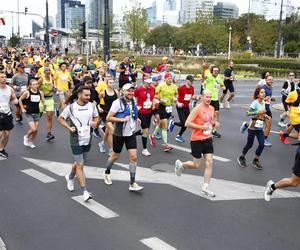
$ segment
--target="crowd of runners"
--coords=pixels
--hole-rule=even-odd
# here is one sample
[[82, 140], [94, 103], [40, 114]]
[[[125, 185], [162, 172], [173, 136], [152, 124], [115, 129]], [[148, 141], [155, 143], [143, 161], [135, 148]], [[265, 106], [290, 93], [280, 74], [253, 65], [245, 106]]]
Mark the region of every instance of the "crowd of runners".
[[[58, 122], [70, 132], [70, 145], [74, 160], [70, 173], [65, 176], [68, 190], [74, 192], [76, 176], [85, 202], [93, 197], [87, 189], [84, 171], [84, 163], [91, 146], [91, 142], [93, 135], [99, 142], [99, 152], [109, 154], [103, 178], [106, 185], [111, 185], [113, 178], [111, 169], [125, 146], [128, 154], [129, 170], [129, 191], [140, 191], [144, 188], [136, 182], [137, 154], [137, 138], [141, 138], [143, 157], [152, 157], [150, 147], [161, 146], [162, 151], [169, 152], [173, 149], [167, 140], [177, 125], [180, 129], [174, 140], [183, 143], [187, 139], [184, 135], [186, 129], [191, 129], [190, 143], [192, 159], [183, 163], [179, 158], [175, 163], [175, 172], [179, 177], [185, 169], [199, 168], [203, 157], [205, 166], [204, 179], [201, 192], [214, 198], [215, 194], [209, 187], [213, 165], [213, 139], [223, 137], [218, 131], [220, 124], [220, 110], [225, 108], [230, 109], [235, 95], [234, 83], [235, 79], [234, 64], [231, 60], [222, 77], [218, 66], [204, 63], [199, 71], [203, 73], [199, 83], [201, 90], [197, 93], [194, 89], [195, 76], [187, 75], [184, 83], [180, 84], [177, 80], [172, 61], [164, 56], [159, 65], [154, 66], [150, 60], [139, 68], [133, 57], [126, 56], [119, 63], [113, 55], [109, 61], [104, 62], [101, 56], [89, 58], [88, 62], [84, 65], [84, 57], [74, 56], [57, 52], [50, 55], [46, 53], [43, 47], [14, 48], [4, 47], [0, 49], [0, 156], [7, 159], [8, 155], [5, 149], [15, 124], [28, 124], [28, 130], [23, 139], [24, 146], [33, 149], [37, 147], [35, 141], [40, 129], [44, 133], [46, 141], [56, 140], [53, 125], [56, 116]], [[272, 146], [269, 136], [272, 124], [271, 102], [276, 100], [272, 97], [273, 87], [273, 78], [267, 71], [253, 89], [253, 100], [246, 113], [250, 120], [242, 122], [240, 133], [248, 132], [245, 145], [237, 159], [241, 168], [247, 167], [246, 155], [253, 145], [255, 136], [259, 142], [251, 163], [258, 170], [264, 169], [260, 160], [265, 146]], [[300, 83], [295, 82], [295, 74], [291, 71], [281, 90], [284, 111], [280, 116], [280, 141], [285, 144], [289, 144], [289, 136], [294, 129], [297, 133], [298, 138], [295, 162], [293, 169], [293, 175], [278, 182], [268, 181], [264, 198], [269, 201], [274, 191], [279, 188], [299, 186], [300, 180]], [[46, 128], [40, 128], [40, 118], [46, 115]], [[176, 112], [178, 120], [174, 119]]]

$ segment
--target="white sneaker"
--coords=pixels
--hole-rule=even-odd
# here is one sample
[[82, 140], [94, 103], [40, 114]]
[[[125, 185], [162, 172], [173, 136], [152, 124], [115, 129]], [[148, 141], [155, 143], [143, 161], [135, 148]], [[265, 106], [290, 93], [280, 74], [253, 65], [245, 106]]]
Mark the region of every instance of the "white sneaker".
[[92, 199], [92, 194], [87, 191], [84, 191], [83, 195], [83, 199], [85, 203], [86, 202], [91, 199]]
[[181, 176], [182, 173], [184, 168], [183, 169], [183, 165], [182, 162], [178, 159], [177, 161], [176, 159], [175, 166], [175, 172], [177, 176]]
[[275, 182], [271, 180], [270, 179], [267, 183], [266, 188], [266, 190], [264, 194], [264, 198], [266, 201], [270, 201], [271, 199], [271, 197], [274, 191], [271, 186], [273, 186], [271, 185], [275, 183]]
[[114, 149], [109, 149], [108, 155], [111, 156], [112, 156], [113, 150]]
[[67, 189], [71, 192], [75, 190], [74, 184], [74, 180], [75, 178], [73, 179], [69, 179], [69, 175], [68, 173], [65, 177], [67, 184]]
[[229, 102], [225, 102], [225, 105], [227, 109], [230, 109], [231, 108]]
[[31, 147], [28, 141], [28, 138], [26, 134], [23, 138], [23, 142], [24, 146], [29, 147]]
[[105, 153], [106, 152], [105, 148], [105, 144], [101, 142], [97, 145], [99, 146], [99, 150], [101, 153]]
[[219, 106], [222, 110], [224, 107], [223, 103], [220, 103]]
[[279, 121], [278, 124], [280, 127], [285, 128], [287, 127], [287, 124], [285, 122]]
[[109, 185], [113, 185], [112, 184], [111, 174], [106, 174], [105, 172], [103, 173], [104, 179], [105, 184]]
[[33, 142], [29, 141], [28, 142], [28, 143], [32, 149], [36, 148], [36, 146]]
[[143, 155], [146, 156], [151, 156], [151, 153], [147, 150], [149, 149], [143, 149], [142, 152]]
[[215, 197], [215, 193], [212, 191], [208, 189], [208, 184], [203, 184], [202, 189], [201, 190], [202, 194], [212, 197]]
[[129, 191], [139, 191], [143, 190], [143, 187], [139, 185], [135, 182], [133, 184], [129, 185]]

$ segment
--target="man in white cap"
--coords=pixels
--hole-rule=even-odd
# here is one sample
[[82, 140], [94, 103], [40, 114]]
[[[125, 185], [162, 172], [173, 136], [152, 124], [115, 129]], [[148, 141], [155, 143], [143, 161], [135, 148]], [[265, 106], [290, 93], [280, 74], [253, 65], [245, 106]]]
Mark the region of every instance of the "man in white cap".
[[123, 95], [119, 98], [113, 102], [107, 117], [107, 122], [113, 122], [115, 126], [113, 134], [113, 151], [112, 155], [108, 159], [106, 165], [106, 170], [104, 173], [104, 180], [105, 184], [110, 185], [112, 184], [111, 175], [111, 169], [114, 162], [118, 159], [121, 152], [124, 144], [125, 144], [128, 154], [129, 163], [130, 179], [129, 191], [140, 191], [144, 188], [140, 186], [135, 182], [136, 169], [137, 165], [137, 144], [135, 131], [136, 129], [137, 122], [141, 123], [138, 117], [138, 109], [133, 99], [134, 95], [134, 87], [131, 83], [126, 83], [122, 88]]

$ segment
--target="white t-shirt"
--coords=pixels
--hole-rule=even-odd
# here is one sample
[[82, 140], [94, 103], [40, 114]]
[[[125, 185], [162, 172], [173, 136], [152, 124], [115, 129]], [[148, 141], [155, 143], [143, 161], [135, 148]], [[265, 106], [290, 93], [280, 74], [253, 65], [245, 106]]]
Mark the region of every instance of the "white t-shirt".
[[82, 106], [80, 105], [76, 102], [74, 102], [66, 107], [61, 114], [61, 115], [64, 119], [68, 119], [69, 118], [71, 122], [71, 126], [75, 126], [76, 128], [76, 132], [74, 133], [70, 133], [71, 139], [70, 137], [71, 144], [72, 146], [76, 146], [89, 145], [91, 141], [91, 129], [90, 125], [93, 119], [93, 118], [98, 117], [98, 112], [95, 105], [92, 103], [88, 103]]
[[109, 69], [114, 70], [116, 70], [117, 62], [117, 60], [116, 60], [110, 59], [112, 60], [109, 60], [107, 64], [109, 65]]

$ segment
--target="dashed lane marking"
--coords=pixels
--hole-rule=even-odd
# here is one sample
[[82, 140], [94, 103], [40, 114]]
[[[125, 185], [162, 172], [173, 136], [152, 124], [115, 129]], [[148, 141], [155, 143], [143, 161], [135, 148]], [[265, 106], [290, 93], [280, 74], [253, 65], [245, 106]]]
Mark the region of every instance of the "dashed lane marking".
[[55, 179], [40, 172], [33, 169], [25, 169], [27, 170], [22, 170], [20, 171], [40, 181], [44, 183], [49, 183], [57, 181]]
[[156, 237], [151, 237], [153, 238], [149, 238], [140, 240], [140, 242], [141, 242], [148, 247], [153, 250], [175, 250], [177, 249], [173, 247], [160, 239]]

